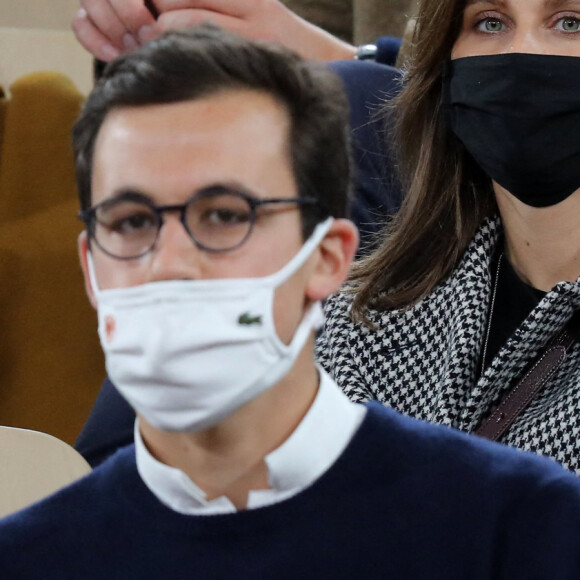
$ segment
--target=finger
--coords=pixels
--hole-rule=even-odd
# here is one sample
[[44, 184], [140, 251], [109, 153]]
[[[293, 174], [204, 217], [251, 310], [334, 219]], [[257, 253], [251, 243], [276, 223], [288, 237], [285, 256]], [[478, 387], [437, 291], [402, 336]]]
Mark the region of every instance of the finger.
[[120, 48], [113, 45], [110, 39], [103, 35], [94, 25], [89, 19], [85, 10], [81, 7], [77, 12], [73, 20], [72, 27], [77, 39], [83, 47], [98, 59], [108, 62], [119, 56]]
[[155, 3], [160, 13], [190, 9], [197, 10], [205, 10], [221, 14], [225, 16], [242, 17], [252, 14], [258, 10], [258, 6], [255, 0], [156, 0]]
[[144, 27], [153, 27], [155, 24], [155, 19], [152, 13], [146, 6], [144, 0], [109, 0], [111, 9], [115, 12], [118, 19], [123, 25], [125, 29], [136, 38], [140, 29]]
[[123, 48], [123, 39], [127, 31], [122, 21], [120, 20], [111, 6], [109, 0], [81, 0], [81, 7], [85, 9], [88, 18], [95, 28], [105, 37], [109, 39], [112, 44], [118, 48]]

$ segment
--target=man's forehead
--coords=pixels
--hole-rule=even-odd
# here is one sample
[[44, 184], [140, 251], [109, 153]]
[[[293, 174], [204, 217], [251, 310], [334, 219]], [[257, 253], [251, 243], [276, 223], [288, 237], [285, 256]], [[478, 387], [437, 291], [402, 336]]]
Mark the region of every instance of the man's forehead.
[[263, 92], [237, 90], [218, 93], [200, 99], [164, 104], [117, 108], [108, 114], [98, 135], [93, 163], [93, 203], [114, 195], [116, 191], [131, 188], [149, 192], [156, 198], [155, 192], [179, 191], [179, 198], [197, 189], [235, 179], [245, 183], [249, 190], [270, 195], [274, 193], [276, 180], [282, 183], [294, 182], [289, 146], [290, 122], [288, 113], [274, 98]]
[[132, 141], [137, 133], [140, 137], [146, 134], [154, 135], [159, 145], [197, 142], [221, 131], [229, 132], [233, 138], [236, 134], [260, 137], [265, 132], [271, 139], [278, 131], [281, 138], [288, 139], [290, 120], [287, 110], [273, 97], [263, 92], [237, 89], [233, 89], [194, 99], [178, 102], [116, 108], [107, 114], [99, 133], [98, 139], [102, 138], [103, 132], [109, 138], [124, 141]]

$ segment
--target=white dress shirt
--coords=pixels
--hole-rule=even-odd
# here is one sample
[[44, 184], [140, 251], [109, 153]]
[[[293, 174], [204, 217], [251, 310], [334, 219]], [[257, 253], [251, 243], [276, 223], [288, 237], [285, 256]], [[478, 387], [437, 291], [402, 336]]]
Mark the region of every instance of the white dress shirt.
[[[364, 418], [366, 411], [365, 407], [353, 403], [348, 399], [325, 371], [319, 367], [320, 384], [314, 401], [301, 422], [287, 440], [265, 457], [268, 474], [268, 481], [271, 489], [253, 490], [249, 492], [247, 509], [252, 509], [282, 501], [298, 493], [316, 481], [341, 455]], [[135, 424], [135, 445], [137, 469], [146, 486], [163, 504], [180, 513], [188, 515], [208, 515], [237, 512], [236, 508], [228, 498], [223, 496], [210, 500], [206, 500], [206, 494], [181, 470], [164, 464], [155, 459], [148, 450], [141, 437], [137, 420]]]

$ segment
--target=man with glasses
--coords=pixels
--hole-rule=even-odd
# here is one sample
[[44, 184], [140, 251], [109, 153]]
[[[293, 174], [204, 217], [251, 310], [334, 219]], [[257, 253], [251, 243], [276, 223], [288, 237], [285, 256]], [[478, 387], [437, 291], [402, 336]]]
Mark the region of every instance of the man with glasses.
[[137, 414], [134, 445], [122, 449], [87, 477], [46, 500], [0, 522], [0, 569], [5, 579], [314, 578], [572, 578], [580, 575], [580, 484], [576, 477], [546, 460], [403, 417], [375, 403], [365, 407], [351, 403], [313, 360], [313, 336], [322, 323], [320, 302], [343, 283], [357, 244], [356, 228], [344, 217], [349, 187], [346, 105], [336, 81], [329, 72], [303, 63], [282, 49], [254, 44], [207, 27], [190, 33], [173, 33], [113, 63], [91, 95], [73, 133], [84, 231], [78, 241], [88, 294], [98, 311], [99, 332], [110, 377]]

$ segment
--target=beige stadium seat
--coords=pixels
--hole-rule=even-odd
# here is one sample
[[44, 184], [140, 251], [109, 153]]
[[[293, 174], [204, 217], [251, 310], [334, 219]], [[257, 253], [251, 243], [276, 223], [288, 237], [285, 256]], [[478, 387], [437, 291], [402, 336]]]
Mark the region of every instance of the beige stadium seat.
[[39, 432], [0, 426], [0, 517], [3, 517], [50, 495], [61, 488], [89, 473], [91, 469], [83, 457], [67, 444], [49, 435]]

